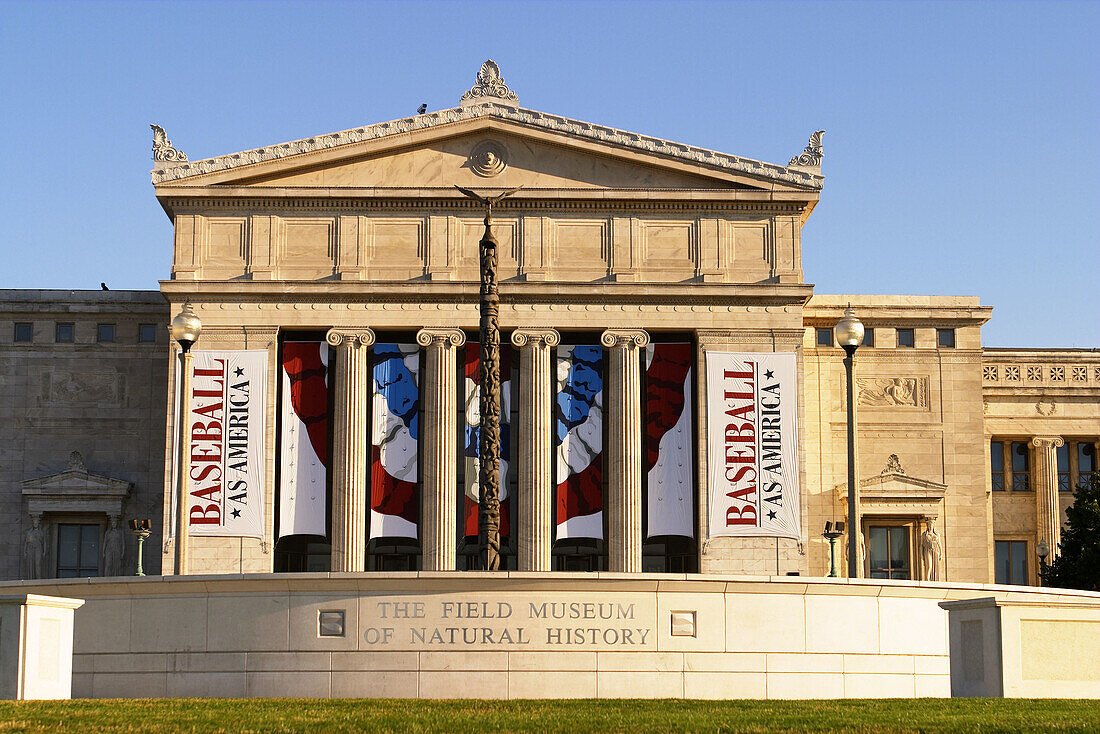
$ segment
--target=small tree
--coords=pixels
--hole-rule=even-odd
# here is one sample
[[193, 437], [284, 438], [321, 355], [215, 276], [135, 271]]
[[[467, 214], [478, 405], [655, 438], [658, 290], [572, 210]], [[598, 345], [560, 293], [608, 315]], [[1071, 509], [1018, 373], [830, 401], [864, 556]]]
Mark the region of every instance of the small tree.
[[1052, 563], [1041, 570], [1044, 586], [1100, 591], [1100, 478], [1094, 473], [1088, 480], [1080, 483], [1075, 491], [1073, 504], [1066, 511], [1067, 521], [1061, 535], [1060, 553]]

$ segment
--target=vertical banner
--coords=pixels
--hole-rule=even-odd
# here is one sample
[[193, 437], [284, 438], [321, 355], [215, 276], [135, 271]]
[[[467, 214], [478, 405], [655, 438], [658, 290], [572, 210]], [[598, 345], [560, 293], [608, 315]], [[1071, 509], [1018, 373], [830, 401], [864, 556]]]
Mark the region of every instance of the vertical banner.
[[243, 351], [194, 351], [191, 393], [187, 398], [187, 419], [190, 436], [190, 469], [185, 481], [189, 534], [197, 536], [248, 537], [263, 538], [265, 431], [264, 410], [267, 392], [268, 351], [264, 350]]
[[326, 535], [326, 498], [327, 492], [329, 388], [327, 382], [330, 346], [324, 341], [288, 342], [283, 343], [281, 366], [282, 383], [280, 445], [280, 508], [278, 537], [300, 534]]
[[603, 437], [603, 348], [599, 346], [575, 346], [559, 345], [556, 349], [556, 376], [557, 392], [554, 405], [556, 486], [555, 499], [556, 539], [574, 538], [603, 539], [602, 465]]
[[419, 387], [418, 382], [420, 356], [419, 347], [415, 344], [377, 343], [372, 349], [372, 411], [370, 519], [369, 524], [370, 538], [391, 537], [418, 538], [419, 497], [417, 492]]
[[646, 443], [645, 466], [647, 473], [647, 537], [668, 535], [694, 538], [694, 475], [691, 390], [693, 347], [688, 343], [652, 343], [646, 347], [645, 439]]
[[[464, 347], [464, 402], [465, 426], [463, 443], [465, 492], [462, 511], [464, 537], [476, 537], [480, 533], [478, 528], [480, 489], [479, 485], [480, 397], [480, 343], [467, 341]], [[511, 452], [512, 443], [510, 439], [512, 399], [511, 365], [512, 353], [506, 343], [500, 346], [500, 378], [501, 382], [500, 427], [500, 497], [501, 503], [500, 534], [502, 538], [510, 536], [510, 505], [509, 470], [514, 464]]]
[[707, 351], [706, 359], [709, 531], [710, 536], [739, 536], [800, 538], [800, 503], [797, 456], [797, 369], [795, 353], [725, 353]]

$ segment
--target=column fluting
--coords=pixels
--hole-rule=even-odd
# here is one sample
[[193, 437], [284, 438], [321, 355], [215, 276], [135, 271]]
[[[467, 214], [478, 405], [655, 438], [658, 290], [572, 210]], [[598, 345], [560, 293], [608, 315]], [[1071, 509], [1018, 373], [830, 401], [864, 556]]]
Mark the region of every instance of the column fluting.
[[601, 336], [601, 343], [609, 350], [608, 437], [609, 480], [608, 485], [608, 534], [609, 570], [616, 572], [641, 572], [642, 554], [641, 502], [642, 498], [641, 449], [640, 350], [649, 344], [649, 336], [644, 330], [606, 330]]
[[369, 437], [367, 378], [368, 368], [367, 353], [375, 338], [371, 329], [332, 328], [326, 333], [326, 342], [336, 349], [333, 428], [333, 475], [331, 525], [331, 571], [336, 572], [360, 572], [364, 570], [366, 557]]
[[1033, 437], [1030, 443], [1035, 449], [1034, 485], [1036, 500], [1036, 528], [1038, 541], [1046, 540], [1051, 550], [1048, 562], [1057, 557], [1060, 540], [1061, 517], [1059, 505], [1056, 449], [1064, 444], [1062, 437]]
[[520, 352], [518, 451], [519, 474], [518, 491], [518, 567], [520, 571], [550, 571], [553, 536], [552, 512], [553, 500], [551, 373], [550, 349], [560, 344], [560, 335], [555, 329], [516, 329], [511, 336], [511, 342]]
[[456, 372], [456, 351], [466, 340], [464, 333], [456, 329], [424, 328], [416, 334], [417, 343], [426, 349], [426, 368], [423, 379], [423, 409], [421, 469], [423, 514], [421, 528], [422, 569], [434, 571], [452, 571], [456, 569], [457, 543], [457, 462], [458, 458]]

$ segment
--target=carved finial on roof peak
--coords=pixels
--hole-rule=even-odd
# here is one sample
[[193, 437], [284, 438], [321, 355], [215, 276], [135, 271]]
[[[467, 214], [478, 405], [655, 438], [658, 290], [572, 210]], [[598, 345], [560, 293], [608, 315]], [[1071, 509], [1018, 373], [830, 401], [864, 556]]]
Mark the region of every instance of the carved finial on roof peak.
[[880, 474], [887, 474], [891, 473], [898, 474], [905, 474], [905, 471], [897, 454], [891, 454], [888, 458], [886, 466]]
[[68, 464], [68, 470], [74, 471], [81, 471], [85, 472], [87, 471], [82, 454], [77, 451], [72, 451], [69, 457]]
[[179, 163], [187, 161], [187, 156], [183, 152], [178, 150], [173, 147], [171, 141], [167, 138], [165, 130], [161, 126], [154, 124], [150, 124], [154, 139], [152, 148], [153, 160], [157, 162], [166, 162]]
[[505, 83], [500, 74], [499, 66], [490, 59], [484, 62], [477, 75], [475, 83], [470, 89], [464, 92], [460, 100], [460, 105], [464, 107], [482, 103], [487, 101], [518, 105], [518, 96]]
[[788, 167], [795, 166], [805, 168], [811, 168], [820, 170], [823, 157], [822, 137], [825, 130], [820, 130], [815, 132], [810, 136], [809, 141], [804, 150], [801, 154], [791, 159], [788, 163]]

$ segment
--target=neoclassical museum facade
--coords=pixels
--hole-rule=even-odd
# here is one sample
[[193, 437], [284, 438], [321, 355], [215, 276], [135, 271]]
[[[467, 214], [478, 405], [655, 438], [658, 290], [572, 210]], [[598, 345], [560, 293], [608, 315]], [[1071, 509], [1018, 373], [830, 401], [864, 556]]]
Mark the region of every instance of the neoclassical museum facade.
[[[848, 491], [858, 495], [861, 576], [1034, 585], [1040, 544], [1054, 552], [1075, 483], [1095, 471], [1100, 438], [1100, 351], [984, 348], [980, 330], [993, 313], [974, 296], [818, 295], [802, 270], [802, 229], [823, 192], [821, 132], [782, 166], [525, 109], [489, 61], [456, 108], [190, 162], [155, 125], [153, 181], [156, 199], [174, 225], [172, 267], [157, 292], [0, 290], [0, 579], [132, 574], [137, 548], [123, 527], [133, 518], [153, 521], [143, 563], [148, 574], [174, 573], [177, 552], [178, 350], [164, 326], [189, 302], [202, 324], [185, 411], [189, 572], [467, 570], [477, 566], [478, 249], [484, 211], [455, 185], [488, 194], [522, 187], [494, 208], [493, 232], [499, 244], [502, 342], [502, 544], [504, 568], [526, 571], [698, 572], [760, 576], [826, 576], [831, 566], [825, 523], [846, 522]], [[867, 330], [855, 359], [857, 488], [847, 487], [845, 373], [833, 329], [849, 304]]]

